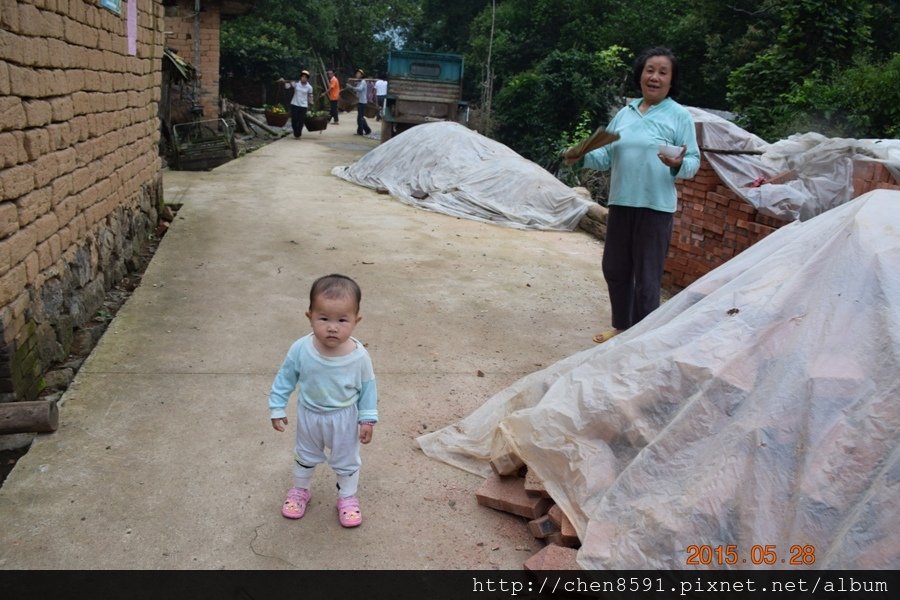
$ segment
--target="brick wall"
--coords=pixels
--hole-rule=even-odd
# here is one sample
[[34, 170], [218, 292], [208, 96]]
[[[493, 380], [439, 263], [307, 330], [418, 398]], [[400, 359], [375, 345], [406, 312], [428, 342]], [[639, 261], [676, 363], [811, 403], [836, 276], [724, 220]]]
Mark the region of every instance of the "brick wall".
[[99, 6], [98, 0], [0, 0], [0, 401], [35, 398], [43, 386], [42, 373], [67, 356], [78, 330], [87, 325], [100, 307], [106, 291], [131, 268], [156, 221], [161, 194], [158, 105], [160, 95], [163, 8], [157, 0], [137, 0], [136, 55], [130, 55], [126, 22], [127, 0], [123, 0], [121, 16]]
[[220, 18], [220, 2], [202, 0], [199, 22], [199, 56], [196, 55], [195, 4], [194, 0], [170, 0], [165, 8], [165, 45], [171, 48], [196, 68], [200, 76], [198, 83], [198, 101], [203, 110], [203, 118], [210, 119], [219, 117]]
[[[787, 223], [759, 213], [752, 205], [741, 199], [722, 182], [707, 160], [702, 158], [699, 171], [693, 179], [676, 181], [679, 203], [675, 218], [674, 230], [665, 267], [663, 286], [673, 292], [683, 288]], [[877, 188], [900, 189], [898, 183], [884, 165], [876, 161], [860, 160], [854, 162], [853, 181], [855, 197]]]

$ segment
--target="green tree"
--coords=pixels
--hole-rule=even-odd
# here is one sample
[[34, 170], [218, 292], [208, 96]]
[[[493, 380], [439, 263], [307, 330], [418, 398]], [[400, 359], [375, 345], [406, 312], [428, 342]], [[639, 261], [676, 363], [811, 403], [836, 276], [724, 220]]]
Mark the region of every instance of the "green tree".
[[263, 81], [283, 76], [296, 76], [295, 72], [299, 67], [316, 68], [315, 57], [347, 74], [359, 65], [369, 73], [384, 67], [388, 50], [402, 44], [419, 15], [419, 3], [415, 0], [396, 0], [390, 3], [368, 0], [259, 0], [249, 14], [222, 22], [222, 72]]
[[875, 138], [900, 138], [900, 53], [896, 53], [886, 61], [871, 63], [861, 59], [852, 66], [834, 73], [830, 79], [822, 81], [816, 78], [809, 78], [793, 88], [792, 93], [786, 96], [786, 108], [782, 121], [776, 124], [784, 132], [795, 130], [813, 130], [832, 137]]
[[628, 50], [615, 46], [601, 52], [586, 52], [578, 50], [553, 51], [534, 68], [511, 78], [496, 99], [497, 139], [515, 149], [524, 156], [549, 168], [554, 167], [562, 150], [577, 137], [584, 137], [587, 122], [591, 132], [597, 125], [608, 122], [610, 107], [615, 103], [628, 69], [623, 59]]
[[679, 100], [688, 105], [723, 109], [727, 107], [726, 92], [728, 75], [733, 70], [747, 63], [772, 43], [775, 17], [774, 11], [763, 0], [733, 0], [725, 3], [720, 0], [697, 0], [689, 3], [681, 3], [676, 15], [660, 29], [662, 42], [673, 49], [682, 66], [681, 75], [682, 82]]
[[491, 5], [487, 2], [485, 8], [473, 21], [466, 57], [471, 69], [480, 71], [485, 62], [490, 46], [493, 67], [497, 75], [496, 85], [501, 88], [507, 78], [528, 71], [554, 51], [576, 50], [590, 53], [608, 46], [597, 44], [596, 35], [609, 6], [614, 3], [610, 0], [507, 0], [497, 3], [493, 40], [491, 36]]
[[411, 28], [407, 42], [407, 49], [426, 51], [461, 53], [465, 51], [469, 40], [471, 26], [476, 16], [484, 10], [490, 10], [490, 2], [483, 0], [457, 0], [448, 3], [444, 0], [421, 0], [421, 13]]
[[332, 65], [347, 72], [357, 68], [362, 68], [370, 75], [382, 71], [386, 68], [388, 52], [392, 49], [404, 47], [412, 26], [418, 21], [420, 12], [419, 2], [415, 0], [396, 0], [389, 2], [374, 0], [333, 0], [336, 5], [338, 16], [335, 24], [337, 41], [334, 47], [320, 50], [324, 59]]
[[263, 81], [271, 80], [280, 76], [293, 75], [300, 65], [310, 66], [312, 50], [318, 48], [334, 48], [337, 43], [337, 34], [334, 24], [337, 19], [337, 9], [334, 0], [259, 0], [249, 14], [223, 21], [221, 28], [221, 65], [223, 73]]
[[781, 137], [784, 133], [783, 126], [790, 121], [793, 110], [791, 97], [797, 86], [826, 81], [840, 70], [852, 64], [854, 57], [867, 55], [871, 47], [871, 26], [872, 2], [865, 0], [792, 0], [777, 2], [777, 15], [780, 23], [773, 43], [753, 59], [730, 74], [728, 85], [728, 98], [734, 110], [740, 113], [741, 124], [764, 137]]

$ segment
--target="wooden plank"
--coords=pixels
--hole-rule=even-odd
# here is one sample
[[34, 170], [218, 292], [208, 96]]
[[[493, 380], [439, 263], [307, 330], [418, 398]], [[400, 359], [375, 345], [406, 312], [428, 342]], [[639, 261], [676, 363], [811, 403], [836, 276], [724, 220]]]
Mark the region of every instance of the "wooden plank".
[[394, 106], [393, 114], [398, 117], [415, 116], [429, 117], [438, 119], [442, 119], [449, 116], [450, 112], [447, 104], [400, 101], [397, 101]]
[[458, 101], [461, 96], [461, 90], [459, 85], [452, 84], [429, 83], [413, 81], [391, 81], [389, 85], [388, 94], [389, 98], [428, 99], [429, 101], [452, 102]]
[[579, 143], [566, 149], [561, 156], [570, 160], [576, 160], [591, 151], [613, 142], [619, 139], [619, 134], [606, 131], [603, 126], [597, 128], [593, 134]]
[[458, 100], [454, 98], [416, 95], [403, 95], [401, 96], [389, 96], [389, 99], [393, 99], [397, 102], [404, 102], [428, 104], [451, 105], [455, 106], [458, 104]]

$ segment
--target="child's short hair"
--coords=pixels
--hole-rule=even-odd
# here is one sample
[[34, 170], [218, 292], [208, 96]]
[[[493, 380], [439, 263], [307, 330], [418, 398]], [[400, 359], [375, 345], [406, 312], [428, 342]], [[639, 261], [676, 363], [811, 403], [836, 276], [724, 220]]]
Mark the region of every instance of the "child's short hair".
[[309, 309], [312, 310], [315, 299], [320, 295], [329, 298], [339, 298], [347, 295], [355, 300], [357, 313], [359, 311], [361, 300], [361, 290], [358, 284], [352, 278], [339, 274], [331, 274], [319, 278], [313, 283], [310, 292], [310, 304]]

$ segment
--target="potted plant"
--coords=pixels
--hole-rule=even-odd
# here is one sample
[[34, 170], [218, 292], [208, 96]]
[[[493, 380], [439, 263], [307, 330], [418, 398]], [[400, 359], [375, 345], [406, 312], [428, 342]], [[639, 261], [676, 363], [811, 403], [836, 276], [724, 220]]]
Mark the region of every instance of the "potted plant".
[[268, 104], [264, 105], [266, 123], [271, 126], [278, 127], [282, 127], [286, 124], [290, 117], [288, 112], [282, 104], [278, 103], [273, 105]]
[[305, 120], [305, 125], [308, 131], [320, 131], [326, 129], [330, 118], [330, 114], [328, 111], [320, 110], [312, 110], [307, 113]]

